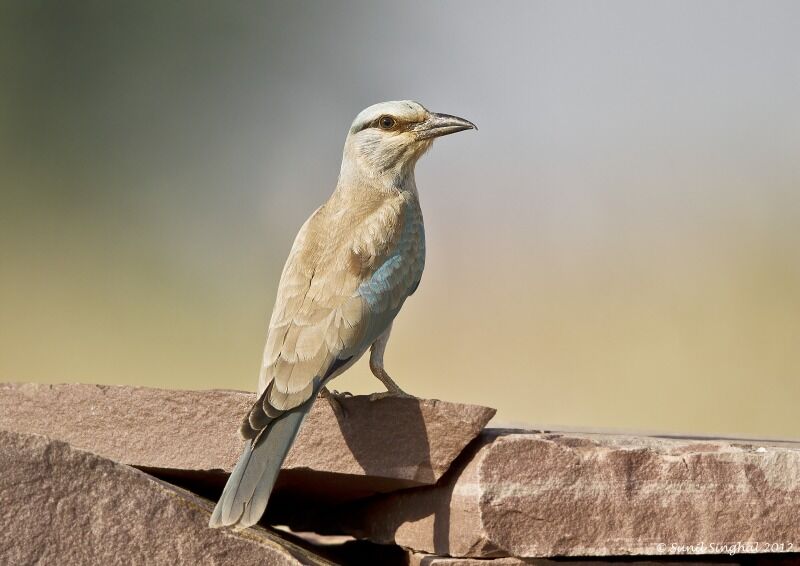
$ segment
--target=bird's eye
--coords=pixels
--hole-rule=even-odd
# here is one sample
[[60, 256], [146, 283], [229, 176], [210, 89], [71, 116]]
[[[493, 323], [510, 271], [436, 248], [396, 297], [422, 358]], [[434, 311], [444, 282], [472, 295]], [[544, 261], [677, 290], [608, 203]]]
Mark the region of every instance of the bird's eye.
[[378, 123], [380, 127], [385, 130], [390, 130], [396, 126], [396, 120], [392, 116], [384, 115], [379, 118]]

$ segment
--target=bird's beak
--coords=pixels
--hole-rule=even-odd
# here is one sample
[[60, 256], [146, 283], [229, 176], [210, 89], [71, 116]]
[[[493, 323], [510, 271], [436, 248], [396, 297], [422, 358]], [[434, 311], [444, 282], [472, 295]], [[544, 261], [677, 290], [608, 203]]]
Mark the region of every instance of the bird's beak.
[[465, 119], [456, 116], [431, 112], [426, 119], [418, 124], [414, 129], [416, 131], [418, 139], [426, 139], [438, 137], [470, 129], [477, 130], [477, 126], [473, 123]]

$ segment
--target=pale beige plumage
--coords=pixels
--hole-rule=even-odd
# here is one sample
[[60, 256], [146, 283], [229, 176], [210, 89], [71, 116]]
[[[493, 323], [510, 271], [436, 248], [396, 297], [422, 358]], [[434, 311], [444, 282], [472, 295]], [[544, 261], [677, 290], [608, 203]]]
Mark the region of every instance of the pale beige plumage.
[[364, 110], [354, 121], [346, 141], [339, 181], [332, 197], [307, 220], [298, 233], [282, 274], [270, 323], [259, 380], [259, 399], [243, 422], [242, 433], [248, 443], [210, 520], [210, 526], [237, 525], [241, 527], [256, 523], [263, 512], [277, 472], [311, 403], [328, 381], [348, 368], [372, 346], [371, 369], [392, 393], [403, 393], [383, 369], [383, 354], [393, 320], [407, 298], [417, 288], [424, 266], [425, 248], [424, 229], [414, 176], [415, 161], [429, 148], [434, 137], [475, 127], [470, 122], [453, 116], [431, 113], [413, 101], [381, 103]]
[[[424, 234], [421, 213], [415, 192], [409, 191], [381, 191], [367, 186], [339, 187], [327, 203], [318, 209], [300, 230], [282, 275], [275, 307], [271, 320], [259, 382], [259, 394], [273, 383], [268, 400], [276, 409], [287, 410], [302, 403], [311, 396], [313, 379], [324, 374], [334, 360], [356, 360], [373, 343], [386, 327], [420, 278], [424, 264]], [[372, 295], [377, 299], [370, 303], [358, 290], [391, 255], [402, 253], [402, 259], [388, 276], [385, 290]]]

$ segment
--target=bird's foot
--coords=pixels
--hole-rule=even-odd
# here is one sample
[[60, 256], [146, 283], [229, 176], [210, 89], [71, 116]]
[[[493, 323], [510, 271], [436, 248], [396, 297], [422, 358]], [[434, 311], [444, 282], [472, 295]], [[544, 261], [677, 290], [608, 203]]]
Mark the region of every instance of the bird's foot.
[[319, 393], [319, 397], [324, 398], [328, 401], [338, 420], [341, 420], [347, 418], [348, 412], [342, 403], [342, 399], [353, 396], [348, 392], [339, 392], [335, 390], [331, 391], [327, 387], [323, 387]]
[[380, 399], [388, 397], [405, 398], [415, 398], [415, 396], [409, 394], [402, 390], [398, 384], [392, 379], [383, 366], [382, 357], [377, 360], [370, 359], [370, 368], [374, 376], [381, 381], [388, 391], [369, 395], [370, 402]]
[[398, 388], [399, 389], [375, 393], [369, 395], [369, 401], [375, 401], [386, 398], [411, 398], [416, 399], [416, 396], [409, 394]]

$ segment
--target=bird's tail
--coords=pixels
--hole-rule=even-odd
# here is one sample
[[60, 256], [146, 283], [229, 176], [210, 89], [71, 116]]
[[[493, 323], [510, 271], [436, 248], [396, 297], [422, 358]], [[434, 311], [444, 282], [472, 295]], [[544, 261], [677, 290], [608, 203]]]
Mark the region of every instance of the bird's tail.
[[210, 527], [236, 526], [236, 528], [246, 528], [257, 523], [265, 510], [277, 476], [300, 427], [314, 400], [313, 396], [309, 401], [274, 420], [256, 438], [248, 440], [215, 508], [209, 522]]

